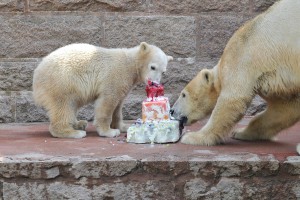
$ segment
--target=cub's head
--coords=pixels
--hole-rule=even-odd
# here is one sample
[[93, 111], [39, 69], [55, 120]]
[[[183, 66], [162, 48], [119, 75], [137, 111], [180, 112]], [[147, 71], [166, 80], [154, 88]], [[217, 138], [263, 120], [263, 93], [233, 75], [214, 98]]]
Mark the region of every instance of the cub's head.
[[140, 64], [144, 66], [142, 66], [141, 77], [142, 81], [146, 83], [148, 79], [152, 79], [151, 80], [159, 83], [163, 74], [165, 73], [167, 69], [167, 65], [169, 61], [173, 60], [173, 56], [168, 56], [159, 48], [153, 45], [147, 44], [146, 42], [142, 42], [139, 46], [139, 54]]
[[214, 75], [212, 70], [206, 69], [201, 70], [196, 77], [188, 83], [188, 84], [182, 91], [179, 97], [171, 109], [171, 113], [174, 118], [180, 120], [186, 118], [186, 124], [188, 125], [204, 118], [210, 114], [214, 108], [218, 98], [218, 94], [215, 88], [214, 81]]

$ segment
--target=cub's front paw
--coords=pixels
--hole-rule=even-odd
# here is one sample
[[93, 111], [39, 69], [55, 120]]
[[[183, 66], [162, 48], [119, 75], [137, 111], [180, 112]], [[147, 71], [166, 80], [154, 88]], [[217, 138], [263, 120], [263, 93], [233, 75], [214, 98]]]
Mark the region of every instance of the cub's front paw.
[[116, 137], [120, 135], [120, 130], [118, 129], [110, 129], [106, 131], [102, 131], [98, 128], [97, 127], [97, 131], [99, 135], [99, 136], [108, 137]]
[[130, 126], [130, 124], [128, 124], [122, 123], [120, 126], [120, 131], [123, 133], [127, 132], [127, 131]]
[[181, 142], [181, 143], [188, 144], [197, 145], [210, 146], [215, 145], [219, 143], [219, 141], [217, 141], [215, 137], [213, 137], [209, 134], [205, 134], [197, 132], [188, 132], [182, 137]]

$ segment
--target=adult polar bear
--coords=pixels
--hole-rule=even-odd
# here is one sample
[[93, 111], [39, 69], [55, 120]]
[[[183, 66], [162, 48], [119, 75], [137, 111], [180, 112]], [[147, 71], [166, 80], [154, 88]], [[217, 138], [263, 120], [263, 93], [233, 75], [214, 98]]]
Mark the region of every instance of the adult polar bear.
[[121, 130], [122, 132], [127, 131], [127, 127], [122, 120], [122, 104], [124, 99], [135, 84], [142, 82], [146, 82], [148, 78], [159, 82], [162, 74], [166, 71], [168, 61], [172, 60], [172, 56], [167, 56], [161, 49], [155, 46], [142, 42], [140, 45], [129, 49], [107, 49], [87, 44], [72, 44], [58, 49], [46, 56], [35, 70], [33, 78], [33, 94], [35, 102], [46, 109], [50, 118], [50, 132], [54, 137], [81, 138], [87, 135], [85, 131], [87, 124], [85, 120], [77, 121], [76, 114], [78, 108], [92, 101], [96, 101], [95, 109], [96, 109], [94, 122], [97, 128], [97, 132], [101, 136], [114, 137], [119, 135]]
[[255, 94], [258, 94], [267, 101], [268, 106], [266, 110], [252, 119], [246, 128], [238, 129], [233, 131], [233, 137], [237, 139], [246, 140], [266, 140], [270, 139], [280, 131], [293, 125], [300, 119], [300, 10], [300, 0], [283, 0], [275, 4], [264, 13], [261, 14], [238, 29], [227, 44], [223, 53], [217, 65], [212, 69], [203, 69], [183, 90], [180, 96], [173, 106], [173, 116], [176, 118], [187, 117], [187, 125], [201, 119], [210, 114], [211, 115], [206, 125], [200, 130], [196, 132], [190, 132], [184, 135], [181, 140], [182, 143], [198, 145], [214, 145], [221, 142], [230, 132], [234, 126], [243, 116]]

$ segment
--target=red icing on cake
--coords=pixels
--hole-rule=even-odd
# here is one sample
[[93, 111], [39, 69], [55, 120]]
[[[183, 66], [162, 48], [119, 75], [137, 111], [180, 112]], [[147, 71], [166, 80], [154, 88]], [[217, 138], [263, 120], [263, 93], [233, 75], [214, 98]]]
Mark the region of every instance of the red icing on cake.
[[148, 85], [146, 87], [147, 98], [151, 98], [152, 102], [153, 100], [153, 98], [156, 97], [164, 96], [164, 88], [162, 84], [157, 83], [150, 80], [148, 80]]

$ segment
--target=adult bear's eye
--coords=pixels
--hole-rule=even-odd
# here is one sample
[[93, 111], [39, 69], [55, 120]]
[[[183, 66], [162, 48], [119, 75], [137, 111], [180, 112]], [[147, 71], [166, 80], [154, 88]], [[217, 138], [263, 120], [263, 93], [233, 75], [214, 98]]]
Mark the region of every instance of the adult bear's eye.
[[186, 96], [186, 94], [184, 93], [182, 93], [182, 97], [185, 98]]
[[156, 69], [155, 66], [151, 66], [151, 70], [155, 70]]

